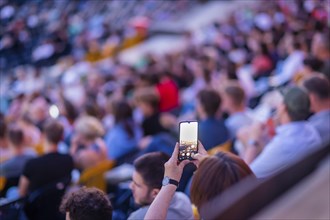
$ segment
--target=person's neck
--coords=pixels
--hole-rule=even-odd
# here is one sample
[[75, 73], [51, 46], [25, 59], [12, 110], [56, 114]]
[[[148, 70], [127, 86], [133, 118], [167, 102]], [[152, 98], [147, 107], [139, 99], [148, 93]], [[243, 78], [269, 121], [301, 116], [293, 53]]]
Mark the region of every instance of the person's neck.
[[230, 114], [230, 115], [243, 112], [245, 111], [245, 106], [241, 106], [239, 107], [235, 107], [231, 109]]
[[50, 143], [46, 143], [45, 148], [45, 153], [53, 153], [57, 152], [57, 144]]
[[13, 151], [15, 156], [19, 156], [24, 154], [24, 147], [22, 146], [16, 146], [15, 148], [14, 146], [14, 151]]
[[325, 101], [316, 106], [315, 107], [315, 113], [318, 113], [323, 111], [330, 110], [330, 99], [329, 101]]

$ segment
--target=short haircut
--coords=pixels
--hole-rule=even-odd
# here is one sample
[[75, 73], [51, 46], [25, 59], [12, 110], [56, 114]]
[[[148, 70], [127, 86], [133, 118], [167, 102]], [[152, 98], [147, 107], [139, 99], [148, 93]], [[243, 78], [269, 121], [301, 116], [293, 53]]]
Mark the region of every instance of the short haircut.
[[134, 161], [134, 165], [136, 172], [138, 172], [142, 177], [145, 184], [151, 189], [155, 188], [160, 189], [162, 185], [162, 180], [164, 176], [164, 164], [168, 161], [170, 157], [166, 154], [162, 152], [151, 152], [153, 153], [148, 153], [138, 158]]
[[70, 220], [112, 220], [112, 211], [113, 209], [111, 203], [105, 193], [100, 190], [96, 188], [88, 188], [84, 187], [76, 191], [65, 196], [61, 203], [60, 210], [62, 213], [69, 212]]
[[205, 90], [202, 90], [198, 93], [197, 98], [199, 101], [203, 109], [207, 115], [207, 116], [211, 117], [215, 116], [220, 106], [222, 101], [220, 96], [216, 91], [207, 89], [203, 89]]
[[303, 82], [303, 86], [305, 87], [308, 92], [308, 93], [312, 93], [316, 95], [319, 99], [323, 100], [330, 99], [330, 83], [328, 79], [324, 77], [318, 76], [314, 76], [307, 79]]
[[242, 159], [232, 153], [220, 152], [214, 156], [210, 156], [203, 160], [194, 175], [191, 188], [191, 200], [193, 204], [199, 207], [208, 201], [219, 195], [227, 189], [240, 181], [246, 177], [251, 175], [254, 176], [254, 175], [249, 167]]
[[59, 122], [53, 119], [49, 119], [45, 124], [43, 128], [43, 131], [46, 137], [46, 138], [50, 143], [57, 144], [63, 139], [63, 135], [64, 131], [63, 125]]
[[135, 100], [138, 102], [142, 102], [147, 104], [151, 106], [154, 110], [158, 110], [159, 108], [160, 99], [155, 89], [153, 88], [142, 88], [137, 90], [134, 96], [135, 96]]
[[14, 124], [10, 124], [8, 129], [7, 136], [9, 141], [15, 146], [19, 146], [23, 144], [24, 140], [24, 134], [22, 129], [17, 124], [13, 123]]
[[299, 87], [295, 86], [291, 86], [291, 87], [284, 88], [280, 90], [283, 96], [283, 102], [286, 108], [288, 114], [291, 121], [302, 121], [307, 119], [310, 115], [310, 100], [308, 95], [306, 91]]
[[245, 93], [242, 87], [237, 83], [231, 83], [225, 87], [224, 92], [230, 99], [235, 106], [242, 106], [240, 105], [245, 104], [245, 100], [246, 98]]

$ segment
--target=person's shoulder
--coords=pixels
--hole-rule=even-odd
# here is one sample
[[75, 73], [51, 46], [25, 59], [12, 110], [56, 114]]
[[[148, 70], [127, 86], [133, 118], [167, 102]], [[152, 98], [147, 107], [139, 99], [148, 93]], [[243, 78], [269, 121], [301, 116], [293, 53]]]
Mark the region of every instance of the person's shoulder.
[[174, 199], [187, 203], [191, 204], [189, 197], [184, 193], [182, 192], [175, 192], [174, 197]]
[[128, 220], [131, 220], [144, 219], [145, 216], [148, 210], [149, 206], [144, 206], [133, 212], [132, 212], [128, 218]]

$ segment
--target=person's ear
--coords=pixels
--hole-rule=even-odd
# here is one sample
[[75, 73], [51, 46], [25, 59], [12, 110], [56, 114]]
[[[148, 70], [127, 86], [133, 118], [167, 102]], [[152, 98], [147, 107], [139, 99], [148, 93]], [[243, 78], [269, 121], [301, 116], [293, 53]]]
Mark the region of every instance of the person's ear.
[[160, 190], [161, 189], [157, 189], [155, 188], [151, 191], [151, 195], [154, 200], [155, 198], [158, 194]]

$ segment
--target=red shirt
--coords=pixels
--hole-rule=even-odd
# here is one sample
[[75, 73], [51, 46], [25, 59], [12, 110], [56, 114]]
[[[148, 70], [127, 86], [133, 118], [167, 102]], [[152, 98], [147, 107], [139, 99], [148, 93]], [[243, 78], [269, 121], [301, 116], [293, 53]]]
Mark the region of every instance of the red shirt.
[[178, 88], [174, 81], [169, 79], [168, 79], [156, 85], [157, 90], [159, 94], [160, 100], [160, 111], [163, 112], [169, 111], [179, 106], [179, 93]]

